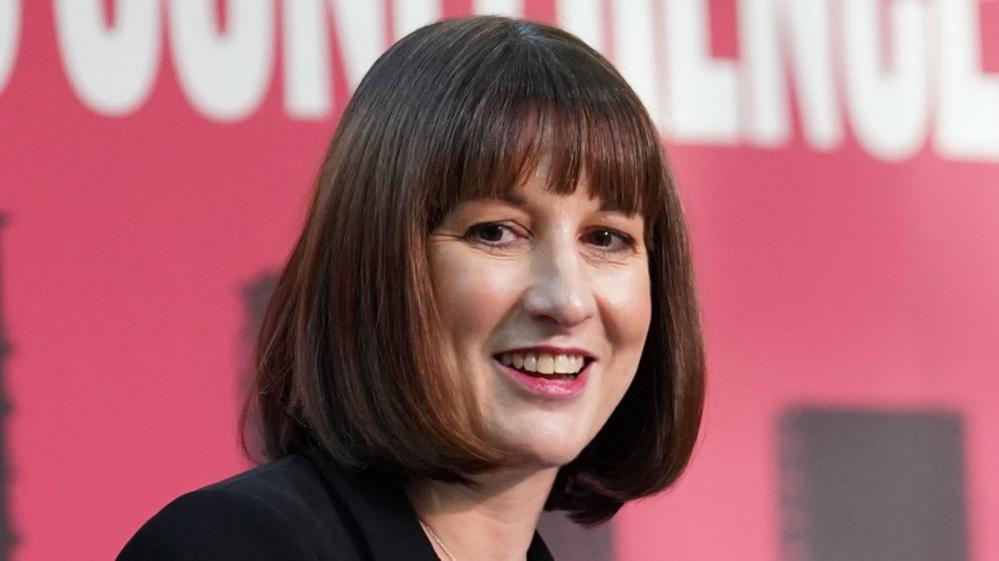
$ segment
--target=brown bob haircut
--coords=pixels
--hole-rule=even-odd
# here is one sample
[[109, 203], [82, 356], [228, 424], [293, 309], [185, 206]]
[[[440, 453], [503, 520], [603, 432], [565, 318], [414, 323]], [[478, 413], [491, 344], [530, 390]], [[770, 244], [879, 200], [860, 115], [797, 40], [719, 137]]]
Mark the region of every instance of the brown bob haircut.
[[653, 306], [651, 325], [635, 379], [604, 427], [575, 460], [561, 468], [545, 508], [564, 510], [578, 523], [595, 524], [611, 518], [626, 501], [658, 492], [673, 483], [688, 463], [700, 424], [704, 387], [704, 358], [686, 229], [660, 138], [641, 102], [611, 64], [575, 36], [545, 25], [498, 17], [474, 17], [434, 23], [401, 39], [373, 64], [346, 108], [320, 168], [306, 224], [272, 296], [259, 336], [254, 387], [244, 412], [244, 426], [258, 431], [265, 458], [275, 459], [307, 446], [319, 446], [347, 469], [374, 468], [410, 481], [426, 478], [469, 483], [470, 476], [503, 465], [506, 458], [490, 444], [446, 348], [427, 259], [428, 236], [450, 210], [463, 201], [481, 197], [501, 197], [517, 187], [543, 160], [548, 190], [568, 194], [582, 183], [595, 196], [645, 218]]

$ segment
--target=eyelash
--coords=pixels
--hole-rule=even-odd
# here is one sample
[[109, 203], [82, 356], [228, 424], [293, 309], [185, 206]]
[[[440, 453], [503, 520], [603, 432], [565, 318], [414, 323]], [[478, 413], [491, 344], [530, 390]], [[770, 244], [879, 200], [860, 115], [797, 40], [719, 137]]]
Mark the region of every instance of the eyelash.
[[[606, 233], [618, 239], [624, 245], [621, 249], [616, 251], [630, 251], [634, 249], [636, 245], [634, 238], [622, 232], [608, 228], [597, 228], [587, 232], [586, 236], [591, 236], [595, 234], [599, 234]], [[614, 251], [616, 250], [604, 249], [604, 251]]]
[[[499, 228], [521, 238], [528, 237], [524, 234], [517, 232], [515, 227], [504, 223], [491, 222], [476, 224], [469, 228], [464, 237], [470, 241], [494, 248], [502, 248], [514, 242], [509, 242], [489, 241], [481, 239], [481, 235], [487, 228]], [[597, 246], [601, 251], [605, 251], [611, 253], [622, 251], [630, 251], [634, 249], [636, 245], [635, 239], [632, 236], [611, 228], [601, 227], [587, 231], [583, 238], [594, 236], [594, 234], [607, 233], [619, 240], [623, 246], [621, 249], [607, 249], [602, 246]]]
[[471, 241], [491, 246], [501, 246], [506, 244], [494, 241], [487, 241], [478, 236], [488, 229], [491, 228], [499, 228], [507, 232], [517, 235], [517, 234], [511, 226], [501, 223], [482, 223], [471, 226], [465, 234], [465, 238]]

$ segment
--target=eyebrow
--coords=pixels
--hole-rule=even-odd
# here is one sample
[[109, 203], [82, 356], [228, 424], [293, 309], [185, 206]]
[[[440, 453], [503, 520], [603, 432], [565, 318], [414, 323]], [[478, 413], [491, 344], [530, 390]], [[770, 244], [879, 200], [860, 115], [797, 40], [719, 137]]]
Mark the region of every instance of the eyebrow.
[[525, 198], [518, 194], [511, 192], [507, 192], [502, 194], [500, 200], [513, 206], [522, 207], [520, 208], [527, 206], [527, 202]]
[[[509, 192], [501, 195], [498, 199], [504, 202], [517, 207], [522, 208], [528, 205], [527, 200], [522, 196], [513, 192]], [[603, 212], [620, 212], [630, 214], [619, 204], [613, 201], [603, 200], [598, 211]]]
[[602, 212], [620, 212], [626, 214], [634, 214], [634, 212], [630, 212], [621, 205], [616, 202], [603, 200], [599, 209]]

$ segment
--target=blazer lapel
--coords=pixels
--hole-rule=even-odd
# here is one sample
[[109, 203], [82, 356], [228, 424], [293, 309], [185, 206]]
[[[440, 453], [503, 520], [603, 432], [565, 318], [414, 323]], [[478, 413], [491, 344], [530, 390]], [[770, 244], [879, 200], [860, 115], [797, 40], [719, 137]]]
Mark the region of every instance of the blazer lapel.
[[[303, 451], [318, 468], [333, 490], [342, 500], [344, 506], [355, 520], [371, 553], [373, 561], [440, 561], [419, 524], [418, 519], [400, 485], [390, 478], [381, 476], [368, 470], [357, 473], [348, 473], [335, 463], [328, 454], [316, 448], [311, 448]], [[539, 534], [535, 532], [527, 554], [527, 561], [554, 561], [550, 552]]]
[[370, 551], [373, 561], [439, 561], [432, 547], [419, 524], [415, 513], [398, 483], [390, 479], [365, 471], [357, 473], [347, 473], [324, 452], [314, 449], [303, 451], [318, 468], [356, 522]]

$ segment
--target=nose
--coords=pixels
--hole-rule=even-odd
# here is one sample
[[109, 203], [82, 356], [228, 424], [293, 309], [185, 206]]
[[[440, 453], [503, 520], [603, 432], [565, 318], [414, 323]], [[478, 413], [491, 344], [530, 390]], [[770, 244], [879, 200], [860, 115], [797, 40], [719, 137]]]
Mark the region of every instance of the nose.
[[531, 284], [523, 296], [523, 307], [531, 317], [565, 328], [583, 323], [596, 313], [596, 304], [589, 276], [584, 262], [574, 248], [550, 248], [546, 251], [538, 251], [533, 258], [531, 266], [532, 272]]

